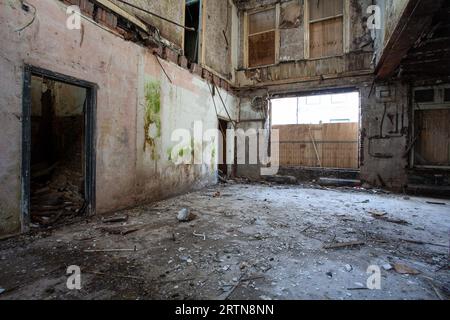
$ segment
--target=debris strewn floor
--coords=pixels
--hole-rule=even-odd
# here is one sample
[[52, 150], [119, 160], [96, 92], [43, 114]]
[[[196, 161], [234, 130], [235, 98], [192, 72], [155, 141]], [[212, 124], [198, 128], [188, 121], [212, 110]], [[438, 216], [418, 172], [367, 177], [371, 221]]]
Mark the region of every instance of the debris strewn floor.
[[[450, 290], [449, 253], [450, 201], [370, 192], [351, 189], [334, 189], [237, 183], [217, 186], [150, 205], [120, 212], [111, 219], [96, 218], [51, 230], [41, 231], [0, 242], [0, 289], [0, 299], [189, 299], [446, 299]], [[81, 266], [82, 290], [68, 290], [66, 270], [69, 265]], [[381, 290], [367, 290], [368, 266], [377, 267], [381, 270]], [[179, 222], [176, 217], [183, 208], [187, 208], [191, 218], [189, 222]]]

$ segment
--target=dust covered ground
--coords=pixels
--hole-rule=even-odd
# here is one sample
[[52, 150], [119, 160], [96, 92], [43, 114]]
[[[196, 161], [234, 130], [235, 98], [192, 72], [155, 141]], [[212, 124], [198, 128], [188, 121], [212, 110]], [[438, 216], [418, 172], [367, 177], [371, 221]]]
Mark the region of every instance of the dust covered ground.
[[[213, 187], [149, 205], [114, 213], [116, 217], [129, 217], [126, 221], [107, 223], [97, 217], [48, 230], [36, 230], [27, 235], [0, 241], [0, 289], [2, 299], [245, 299], [448, 299], [450, 288], [449, 256], [450, 201], [389, 194], [382, 192], [300, 186], [232, 183]], [[67, 285], [67, 266], [76, 265], [81, 269], [81, 290], [68, 290]], [[368, 290], [367, 283], [369, 266], [380, 269], [380, 289]], [[182, 223], [177, 220], [177, 212], [187, 207], [195, 217], [192, 221]], [[114, 251], [122, 248], [129, 251]]]

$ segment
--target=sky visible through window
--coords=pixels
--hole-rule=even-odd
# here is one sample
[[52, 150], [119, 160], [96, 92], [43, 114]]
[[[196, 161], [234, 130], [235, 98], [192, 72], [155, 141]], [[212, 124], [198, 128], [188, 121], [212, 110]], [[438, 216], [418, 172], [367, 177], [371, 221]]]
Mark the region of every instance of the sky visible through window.
[[321, 95], [275, 99], [272, 100], [272, 125], [303, 124], [339, 123], [359, 122], [359, 92], [345, 93]]

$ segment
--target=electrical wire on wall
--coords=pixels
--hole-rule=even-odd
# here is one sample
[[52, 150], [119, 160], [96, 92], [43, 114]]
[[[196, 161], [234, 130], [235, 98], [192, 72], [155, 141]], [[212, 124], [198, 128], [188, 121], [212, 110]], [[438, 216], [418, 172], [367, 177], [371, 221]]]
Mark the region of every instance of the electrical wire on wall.
[[227, 3], [227, 8], [226, 21], [226, 25], [224, 30], [222, 30], [223, 35], [225, 40], [226, 45], [226, 49], [228, 52], [229, 46], [229, 42], [227, 37], [226, 34], [228, 32], [229, 24], [229, 3]]
[[210, 85], [208, 81], [207, 84], [212, 98], [213, 104], [215, 109], [216, 117], [219, 118], [218, 110], [215, 102], [213, 89]]
[[221, 95], [219, 90], [214, 83], [213, 85], [215, 89], [218, 94], [221, 101], [225, 110], [230, 122], [231, 122], [234, 128], [235, 130], [236, 128], [236, 126], [230, 115], [225, 103]]
[[163, 66], [159, 59], [158, 55], [155, 54], [155, 57], [159, 65], [164, 73], [171, 84], [173, 84], [172, 80], [171, 79]]
[[31, 4], [24, 2], [26, 1], [21, 1], [21, 7], [25, 12], [29, 12], [31, 6], [33, 9], [33, 16], [29, 22], [23, 26], [15, 30], [15, 32], [20, 32], [24, 30], [33, 24], [36, 18], [37, 12], [37, 11], [36, 7]]

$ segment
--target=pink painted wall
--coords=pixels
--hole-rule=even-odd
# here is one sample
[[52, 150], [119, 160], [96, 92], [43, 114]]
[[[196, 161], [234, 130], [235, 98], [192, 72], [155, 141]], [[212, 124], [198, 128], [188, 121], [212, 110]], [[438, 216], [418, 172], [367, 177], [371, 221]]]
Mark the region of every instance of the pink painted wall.
[[[97, 166], [96, 170], [97, 214], [128, 207], [138, 203], [157, 199], [188, 190], [195, 185], [202, 185], [215, 182], [215, 171], [204, 168], [186, 167], [175, 168], [168, 163], [165, 155], [170, 143], [170, 131], [178, 126], [190, 127], [193, 120], [202, 120], [212, 127], [217, 126], [217, 120], [206, 83], [178, 66], [162, 61], [164, 66], [173, 79], [170, 84], [154, 57], [144, 48], [125, 40], [83, 19], [83, 30], [69, 30], [65, 27], [66, 19], [65, 6], [58, 0], [28, 0], [36, 9], [36, 20], [20, 33], [15, 31], [31, 21], [33, 8], [28, 12], [22, 11], [19, 0], [0, 0], [0, 82], [0, 125], [3, 133], [0, 137], [0, 236], [20, 232], [21, 162], [21, 129], [23, 66], [29, 64], [98, 84], [97, 103], [97, 123], [96, 128]], [[158, 160], [149, 159], [142, 147], [142, 123], [144, 99], [143, 90], [147, 77], [161, 83], [162, 133], [158, 147]], [[231, 113], [235, 114], [236, 98], [224, 94]], [[190, 108], [184, 112], [191, 116], [178, 119], [177, 114], [183, 114], [183, 108]]]

